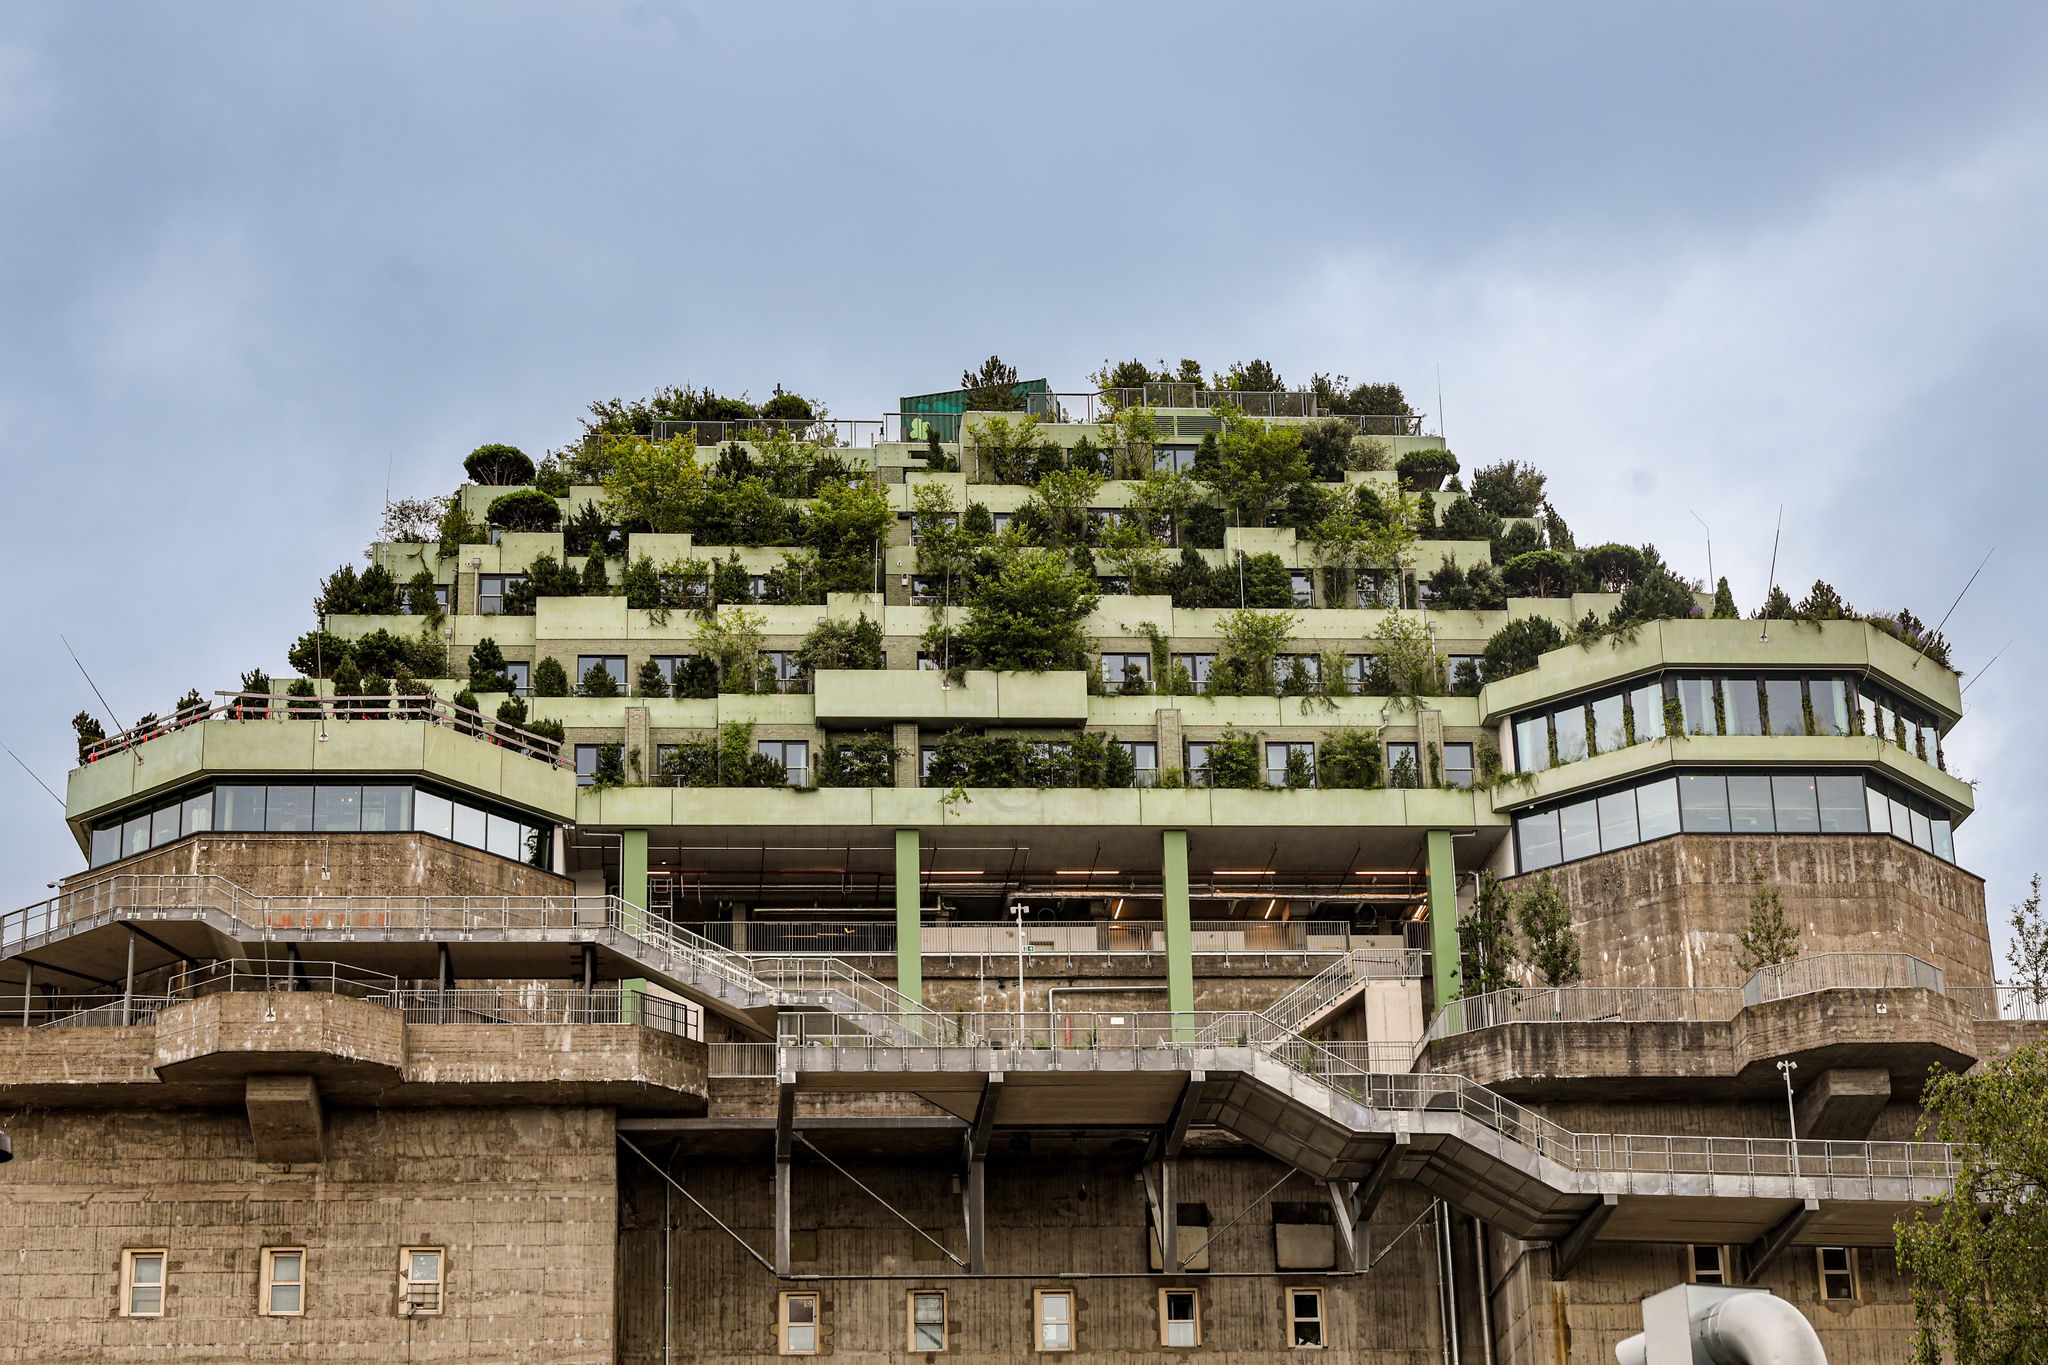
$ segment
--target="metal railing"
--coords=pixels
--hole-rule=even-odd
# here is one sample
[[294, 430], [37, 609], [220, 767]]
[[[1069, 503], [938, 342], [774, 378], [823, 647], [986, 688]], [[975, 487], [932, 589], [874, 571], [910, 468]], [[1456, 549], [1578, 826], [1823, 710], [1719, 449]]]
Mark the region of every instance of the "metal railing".
[[424, 721], [558, 767], [574, 766], [563, 756], [560, 742], [432, 695], [289, 697], [220, 692], [221, 701], [209, 707], [188, 707], [163, 720], [132, 727], [88, 746], [80, 756], [81, 767], [136, 749], [152, 740], [209, 720], [244, 722], [321, 721], [331, 723], [358, 721]]
[[2001, 983], [1990, 987], [1949, 987], [1943, 993], [1961, 1005], [1973, 1021], [1987, 1022], [2004, 1021], [2048, 1021], [2048, 990], [2024, 984]]
[[[655, 420], [648, 439], [659, 442], [689, 435], [701, 447], [751, 440], [758, 433], [788, 433], [797, 439], [830, 448], [848, 448], [874, 445], [879, 441], [885, 424], [881, 419], [785, 418], [755, 418], [735, 420]], [[585, 437], [586, 444], [602, 436]]]
[[1797, 958], [1785, 963], [1759, 968], [1742, 986], [1742, 999], [1750, 1005], [1826, 990], [1848, 988], [1877, 989], [1923, 989], [1941, 993], [1944, 989], [1944, 975], [1940, 969], [1907, 953], [1831, 952]]
[[[879, 918], [776, 918], [751, 919], [739, 924], [726, 920], [696, 923], [689, 927], [712, 942], [752, 955], [887, 955], [897, 951], [897, 928], [892, 919]], [[1353, 952], [1356, 938], [1346, 921], [1193, 920], [1190, 927], [1195, 955], [1322, 955]], [[1094, 920], [1071, 922], [1026, 921], [1023, 945], [1040, 956], [1164, 955], [1165, 923], [1157, 920]], [[1000, 956], [1018, 951], [1017, 931], [1013, 921], [926, 923], [921, 930], [921, 951], [926, 956]], [[1396, 946], [1383, 949], [1358, 949], [1377, 976], [1419, 975], [1421, 964]]]
[[708, 1077], [722, 1079], [772, 1079], [776, 1077], [776, 1045], [772, 1043], [745, 1042], [741, 1043], [712, 1043], [708, 1045]]

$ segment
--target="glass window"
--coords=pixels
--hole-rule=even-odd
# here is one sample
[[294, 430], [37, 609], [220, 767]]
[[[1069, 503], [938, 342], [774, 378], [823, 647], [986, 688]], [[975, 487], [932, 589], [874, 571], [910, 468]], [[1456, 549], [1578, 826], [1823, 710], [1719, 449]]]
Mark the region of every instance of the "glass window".
[[1810, 678], [1807, 684], [1813, 715], [1815, 734], [1840, 737], [1849, 733], [1849, 719], [1847, 683], [1841, 678]]
[[411, 807], [412, 789], [406, 786], [390, 785], [373, 785], [362, 788], [362, 807], [361, 828], [366, 832], [380, 832], [401, 831], [411, 828]]
[[599, 667], [603, 668], [622, 693], [627, 689], [626, 656], [602, 655], [578, 655], [577, 678], [579, 687], [586, 685], [592, 672]]
[[1641, 840], [1646, 841], [1678, 833], [1681, 827], [1676, 779], [1667, 778], [1645, 785], [1635, 791]]
[[1161, 1313], [1161, 1344], [1166, 1347], [1191, 1348], [1199, 1345], [1198, 1295], [1196, 1290], [1165, 1289], [1160, 1291]]
[[1627, 745], [1623, 698], [1620, 694], [1595, 699], [1592, 704], [1594, 746], [1596, 752], [1607, 753], [1619, 750]]
[[265, 829], [272, 832], [310, 832], [313, 826], [313, 788], [309, 785], [272, 785], [269, 790]]
[[362, 827], [362, 789], [356, 786], [322, 785], [315, 791], [315, 829], [324, 832], [358, 832]]
[[1861, 779], [1857, 777], [1822, 775], [1816, 779], [1820, 829], [1829, 833], [1866, 832], [1868, 828]]
[[1857, 1300], [1858, 1294], [1853, 1252], [1847, 1247], [1822, 1247], [1817, 1249], [1821, 1284], [1821, 1296], [1824, 1301], [1839, 1302]]
[[1718, 1285], [1727, 1283], [1724, 1265], [1725, 1249], [1717, 1245], [1692, 1245], [1689, 1250], [1689, 1278], [1692, 1283]]
[[1589, 800], [1571, 804], [1560, 809], [1561, 857], [1566, 861], [1592, 856], [1600, 852], [1599, 824], [1595, 802]]
[[303, 1312], [304, 1270], [304, 1251], [299, 1249], [264, 1249], [262, 1312], [266, 1315], [295, 1316]]
[[1191, 785], [1207, 785], [1212, 744], [1204, 741], [1187, 741], [1186, 746], [1186, 772]]
[[759, 655], [765, 663], [778, 691], [801, 691], [801, 670], [797, 663], [795, 650], [762, 650]]
[[1514, 729], [1517, 770], [1526, 773], [1542, 772], [1550, 767], [1550, 756], [1548, 718], [1540, 715], [1519, 720], [1515, 724]]
[[1147, 787], [1155, 785], [1158, 779], [1158, 747], [1156, 741], [1134, 741], [1118, 740], [1114, 742], [1131, 756], [1133, 769], [1133, 787]]
[[1929, 852], [1933, 851], [1931, 824], [1928, 817], [1919, 810], [1915, 809], [1910, 812], [1911, 824], [1911, 841], [1916, 847]]
[[578, 786], [589, 786], [594, 784], [599, 752], [603, 746], [592, 744], [576, 744], [574, 748], [574, 754]]
[[1759, 688], [1756, 679], [1723, 679], [1720, 684], [1726, 735], [1762, 735], [1763, 729]]
[[1176, 662], [1186, 669], [1193, 689], [1198, 694], [1207, 694], [1211, 673], [1216, 656], [1212, 653], [1182, 654], [1174, 656]]
[[409, 1247], [401, 1249], [401, 1315], [439, 1315], [445, 1307], [443, 1253], [441, 1248]]
[[1475, 779], [1474, 759], [1475, 747], [1469, 743], [1445, 743], [1443, 747], [1443, 773], [1445, 784], [1453, 788], [1470, 789]]
[[1323, 1315], [1323, 1295], [1319, 1289], [1290, 1289], [1288, 1293], [1291, 1347], [1296, 1348], [1319, 1348], [1325, 1346]]
[[942, 1352], [946, 1351], [946, 1297], [944, 1291], [912, 1291], [910, 1297], [910, 1336], [909, 1347], [912, 1352]]
[[759, 740], [757, 744], [757, 753], [784, 764], [787, 784], [801, 788], [808, 785], [808, 758], [809, 742], [796, 740]]
[[1419, 746], [1415, 743], [1403, 742], [1387, 744], [1387, 786], [1394, 788], [1419, 788], [1422, 784], [1422, 776], [1419, 764]]
[[146, 813], [129, 818], [122, 827], [121, 856], [127, 857], [136, 855], [147, 850], [149, 846], [149, 817]]
[[511, 590], [525, 583], [526, 574], [480, 574], [478, 581], [478, 594], [477, 613], [483, 615], [502, 614], [504, 607], [504, 598]]
[[90, 866], [95, 867], [103, 866], [122, 857], [121, 848], [121, 826], [117, 823], [94, 829], [91, 838]]
[[164, 1306], [166, 1253], [161, 1250], [131, 1250], [123, 1252], [123, 1289], [121, 1307], [122, 1315], [134, 1317], [154, 1317], [163, 1315]]
[[453, 803], [443, 796], [424, 790], [416, 792], [413, 828], [420, 832], [432, 834], [444, 838], [452, 838]]
[[1270, 786], [1290, 786], [1291, 768], [1297, 775], [1294, 780], [1305, 785], [1313, 785], [1314, 773], [1314, 745], [1310, 742], [1268, 742], [1265, 747], [1266, 781]]
[[1873, 735], [1881, 733], [1878, 728], [1874, 695], [1867, 687], [1859, 688], [1857, 703], [1862, 722], [1864, 735]]
[[1586, 711], [1583, 705], [1571, 705], [1553, 713], [1554, 735], [1557, 761], [1562, 764], [1580, 761], [1588, 756]]
[[525, 850], [520, 826], [515, 820], [493, 813], [487, 813], [485, 850], [498, 856], [516, 860], [521, 858]]
[[1764, 681], [1765, 700], [1769, 717], [1770, 734], [1780, 736], [1797, 736], [1806, 734], [1804, 715], [1804, 690], [1800, 679], [1771, 678]]
[[1631, 689], [1628, 696], [1635, 738], [1640, 743], [1665, 737], [1665, 720], [1661, 682], [1653, 681]]
[[1535, 871], [1556, 865], [1560, 860], [1560, 842], [1558, 817], [1555, 811], [1517, 817], [1516, 826], [1519, 849], [1519, 870], [1523, 872]]
[[1038, 1333], [1038, 1349], [1042, 1352], [1068, 1352], [1074, 1350], [1074, 1335], [1073, 1292], [1066, 1290], [1038, 1290], [1034, 1294]]
[[1678, 778], [1682, 827], [1686, 832], [1703, 833], [1724, 833], [1730, 830], [1725, 778], [1715, 774], [1688, 774]]
[[1774, 828], [1771, 782], [1769, 777], [1757, 775], [1733, 775], [1726, 779], [1732, 831], [1738, 833], [1771, 832]]
[[1105, 688], [1113, 692], [1129, 688], [1134, 691], [1148, 690], [1152, 681], [1150, 654], [1145, 652], [1105, 652], [1099, 658], [1100, 679]]
[[1888, 801], [1889, 809], [1889, 830], [1895, 836], [1910, 842], [1912, 838], [1912, 814], [1907, 806], [1895, 797], [1889, 797]]
[[484, 811], [461, 803], [453, 803], [453, 836], [456, 842], [480, 849], [487, 847], [487, 824]]
[[1890, 816], [1890, 805], [1883, 793], [1874, 787], [1868, 786], [1865, 789], [1868, 822], [1870, 831], [1876, 833], [1887, 833], [1891, 831]]
[[204, 791], [186, 798], [182, 804], [180, 819], [180, 833], [186, 835], [210, 831], [212, 825], [213, 805], [213, 794], [209, 791]]
[[1679, 678], [1676, 684], [1685, 733], [1689, 735], [1710, 735], [1718, 733], [1714, 695], [1715, 680], [1707, 678]]
[[180, 805], [173, 804], [152, 812], [150, 842], [152, 847], [159, 847], [174, 841], [179, 835]]
[[513, 695], [524, 696], [531, 695], [530, 676], [531, 665], [529, 661], [506, 661], [505, 673], [511, 679]]
[[1930, 820], [1930, 833], [1932, 841], [1932, 851], [1944, 861], [1955, 862], [1951, 821], [1942, 817]]
[[215, 828], [224, 832], [249, 832], [263, 830], [265, 823], [267, 789], [259, 785], [223, 785], [215, 789]]
[[1297, 607], [1313, 607], [1313, 588], [1310, 574], [1303, 570], [1291, 570], [1290, 575], [1290, 585], [1293, 602]]
[[1639, 841], [1635, 791], [1623, 791], [1598, 797], [1599, 837], [1600, 846], [1604, 852], [1626, 847]]
[[1820, 828], [1814, 777], [1800, 775], [1779, 775], [1771, 778], [1776, 831], [1783, 833], [1806, 833], [1819, 832]]

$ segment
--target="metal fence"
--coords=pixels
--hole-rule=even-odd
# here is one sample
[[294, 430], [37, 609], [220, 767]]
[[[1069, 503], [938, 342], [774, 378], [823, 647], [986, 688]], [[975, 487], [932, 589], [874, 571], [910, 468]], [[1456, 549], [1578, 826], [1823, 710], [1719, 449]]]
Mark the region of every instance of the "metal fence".
[[250, 722], [318, 721], [335, 723], [355, 721], [423, 721], [557, 767], [573, 767], [573, 761], [563, 758], [561, 742], [431, 695], [359, 695], [281, 698], [263, 694], [219, 692], [216, 705], [184, 708], [165, 719], [135, 726], [87, 746], [80, 755], [81, 766], [91, 765], [207, 720]]
[[[688, 927], [711, 941], [748, 954], [789, 954], [892, 955], [897, 949], [897, 929], [893, 920], [876, 917], [773, 918], [695, 922]], [[1359, 939], [1346, 921], [1195, 920], [1190, 923], [1194, 954], [1327, 954], [1352, 952]], [[1165, 923], [1155, 920], [1038, 921], [1026, 921], [1023, 941], [1027, 951], [1040, 955], [1162, 955], [1165, 951]], [[921, 930], [921, 952], [927, 956], [1000, 956], [1018, 951], [1017, 929], [1013, 921], [926, 923]], [[1375, 951], [1384, 975], [1419, 975], [1419, 964], [1397, 947]]]

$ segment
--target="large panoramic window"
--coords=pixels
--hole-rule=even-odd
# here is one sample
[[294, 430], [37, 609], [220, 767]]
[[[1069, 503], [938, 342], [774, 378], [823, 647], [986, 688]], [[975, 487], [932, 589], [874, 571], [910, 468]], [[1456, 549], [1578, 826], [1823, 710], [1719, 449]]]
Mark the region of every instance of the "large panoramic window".
[[1528, 872], [1679, 833], [1758, 833], [1801, 834], [1889, 833], [1948, 862], [1955, 861], [1950, 814], [1931, 801], [1878, 780], [1853, 773], [1688, 773], [1658, 778], [1516, 815], [1515, 828], [1519, 871]]
[[521, 814], [484, 808], [480, 804], [405, 782], [262, 783], [237, 781], [211, 784], [153, 803], [149, 810], [105, 818], [90, 831], [90, 866], [99, 867], [197, 833], [429, 833], [518, 861], [546, 867], [552, 853], [552, 827]]

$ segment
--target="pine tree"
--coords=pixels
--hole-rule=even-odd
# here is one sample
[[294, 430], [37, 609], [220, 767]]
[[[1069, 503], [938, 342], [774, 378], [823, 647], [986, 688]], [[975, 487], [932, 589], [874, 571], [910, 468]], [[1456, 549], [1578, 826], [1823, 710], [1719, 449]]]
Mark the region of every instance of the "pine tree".
[[1738, 938], [1738, 962], [1744, 972], [1754, 972], [1764, 967], [1777, 966], [1790, 961], [1799, 954], [1800, 932], [1787, 918], [1778, 888], [1767, 885], [1761, 863], [1752, 858], [1751, 879], [1754, 888], [1750, 898], [1748, 923]]
[[1540, 876], [1536, 886], [1517, 897], [1516, 914], [1528, 943], [1527, 958], [1547, 986], [1560, 987], [1574, 984], [1582, 975], [1581, 949], [1573, 924], [1572, 910], [1546, 872]]
[[1739, 619], [1740, 615], [1727, 579], [1724, 575], [1717, 582], [1712, 613], [1713, 619]]

